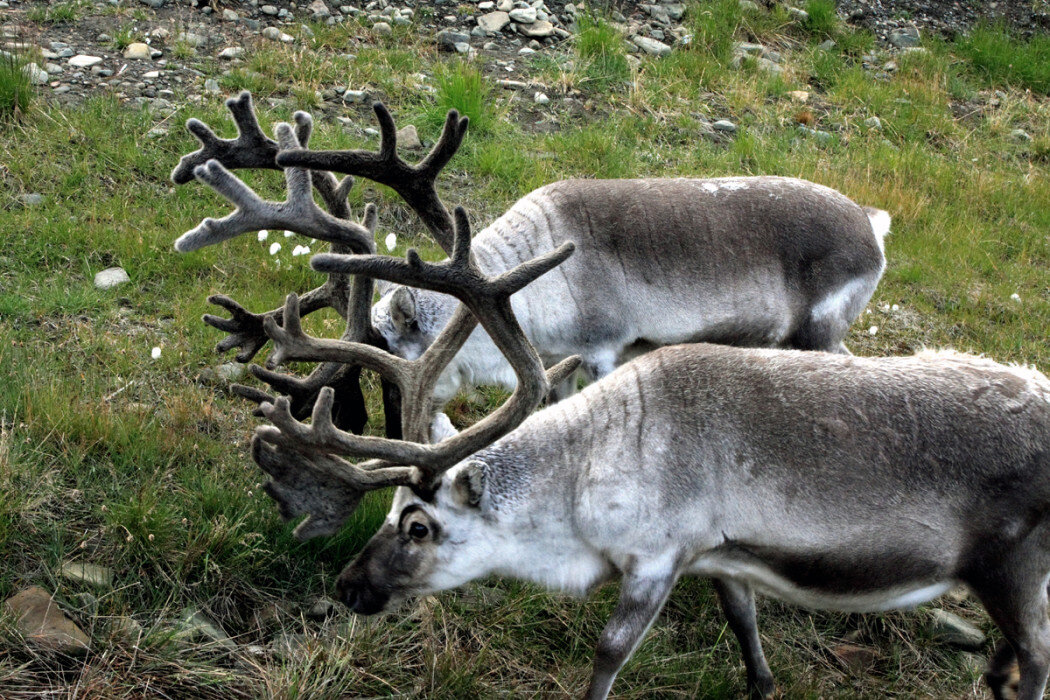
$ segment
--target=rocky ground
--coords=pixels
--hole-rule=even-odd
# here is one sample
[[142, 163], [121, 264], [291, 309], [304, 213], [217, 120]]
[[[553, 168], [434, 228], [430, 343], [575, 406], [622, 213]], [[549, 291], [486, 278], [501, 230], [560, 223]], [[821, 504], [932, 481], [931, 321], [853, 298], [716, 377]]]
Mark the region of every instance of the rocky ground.
[[[506, 80], [522, 79], [520, 55], [555, 50], [571, 39], [579, 6], [562, 0], [474, 0], [457, 4], [449, 0], [370, 0], [363, 5], [337, 4], [343, 0], [316, 0], [302, 5], [284, 0], [234, 0], [208, 3], [201, 0], [109, 0], [109, 4], [92, 4], [87, 0], [48, 3], [37, 0], [0, 0], [0, 36], [4, 50], [36, 58], [28, 69], [36, 82], [62, 103], [74, 103], [103, 89], [125, 100], [146, 102], [159, 110], [169, 109], [173, 100], [220, 90], [216, 77], [259, 42], [303, 43], [310, 40], [311, 25], [351, 23], [361, 28], [361, 43], [392, 32], [399, 25], [413, 25], [443, 50], [481, 56], [485, 62], [497, 64]], [[1022, 35], [1050, 27], [1050, 0], [1029, 2], [970, 0], [841, 0], [838, 11], [849, 23], [870, 29], [891, 52], [917, 45], [920, 33], [930, 32], [951, 38], [981, 20], [1002, 21]], [[623, 0], [610, 5], [610, 14], [622, 25], [635, 53], [665, 54], [692, 38], [681, 22], [686, 6], [678, 0], [658, 0], [657, 4]], [[326, 100], [365, 101], [367, 97], [352, 90], [324, 96]], [[72, 18], [62, 22], [63, 10]]]

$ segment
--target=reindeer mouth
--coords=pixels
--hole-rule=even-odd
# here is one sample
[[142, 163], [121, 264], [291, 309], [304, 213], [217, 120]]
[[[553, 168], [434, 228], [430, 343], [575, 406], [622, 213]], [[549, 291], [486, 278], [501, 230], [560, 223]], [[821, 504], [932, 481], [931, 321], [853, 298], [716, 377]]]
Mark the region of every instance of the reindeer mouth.
[[383, 612], [390, 600], [390, 595], [365, 584], [350, 585], [339, 585], [339, 597], [346, 606], [355, 613], [363, 615], [372, 615]]

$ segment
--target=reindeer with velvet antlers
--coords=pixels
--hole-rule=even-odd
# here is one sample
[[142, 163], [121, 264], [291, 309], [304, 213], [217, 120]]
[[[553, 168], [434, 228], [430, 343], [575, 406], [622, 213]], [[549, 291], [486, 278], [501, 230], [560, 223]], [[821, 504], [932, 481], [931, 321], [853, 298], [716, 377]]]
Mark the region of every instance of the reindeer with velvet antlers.
[[[444, 589], [493, 573], [529, 579], [550, 587], [582, 592], [610, 578], [621, 578], [620, 601], [601, 636], [587, 698], [604, 698], [681, 575], [709, 576], [744, 652], [749, 694], [769, 698], [775, 687], [759, 641], [753, 596], [755, 588], [806, 606], [861, 611], [916, 605], [964, 582], [981, 599], [1006, 638], [987, 676], [996, 698], [1007, 697], [1011, 666], [1020, 669], [1016, 695], [1023, 700], [1042, 698], [1050, 663], [1047, 581], [1050, 574], [1050, 381], [1037, 372], [954, 353], [930, 353], [904, 358], [873, 358], [699, 344], [662, 348], [628, 363], [574, 397], [529, 416], [552, 386], [574, 371], [580, 359], [571, 356], [548, 371], [516, 321], [511, 296], [570, 258], [572, 242], [493, 275], [481, 270], [474, 257], [466, 213], [455, 210], [448, 261], [428, 264], [411, 250], [405, 261], [371, 254], [375, 212], [368, 208], [363, 224], [326, 223], [344, 233], [308, 234], [352, 250], [314, 256], [312, 267], [360, 290], [375, 278], [454, 296], [461, 302], [440, 334], [417, 359], [400, 358], [359, 339], [367, 336], [367, 296], [348, 302], [348, 332], [338, 341], [305, 335], [299, 320], [307, 307], [293, 293], [281, 309], [240, 322], [241, 308], [222, 302], [236, 313], [226, 329], [242, 334], [246, 325], [274, 342], [273, 364], [293, 360], [372, 368], [401, 388], [405, 441], [350, 434], [334, 424], [335, 389], [320, 387], [308, 423], [297, 421], [295, 399], [245, 390], [272, 424], [258, 428], [252, 442], [253, 458], [273, 479], [265, 486], [286, 518], [308, 516], [295, 530], [300, 537], [335, 532], [368, 490], [399, 485], [386, 523], [339, 577], [340, 598], [358, 613], [375, 613], [409, 596]], [[518, 381], [509, 401], [483, 420], [439, 444], [426, 444], [435, 387], [442, 373], [479, 323], [513, 368]], [[216, 161], [196, 165], [192, 173], [238, 203], [239, 211], [221, 221], [208, 221], [179, 240], [180, 250], [218, 241], [254, 227], [327, 219], [308, 201], [310, 174], [292, 165], [312, 163], [289, 125], [279, 125], [277, 163], [287, 165], [290, 202], [265, 205]], [[352, 154], [363, 171], [380, 159], [407, 172], [392, 150], [392, 121], [386, 121], [380, 154]], [[441, 141], [419, 168], [427, 171], [465, 125], [451, 114]], [[193, 126], [205, 144], [203, 156], [221, 157], [229, 146]], [[241, 167], [248, 158], [229, 155], [227, 165]]]

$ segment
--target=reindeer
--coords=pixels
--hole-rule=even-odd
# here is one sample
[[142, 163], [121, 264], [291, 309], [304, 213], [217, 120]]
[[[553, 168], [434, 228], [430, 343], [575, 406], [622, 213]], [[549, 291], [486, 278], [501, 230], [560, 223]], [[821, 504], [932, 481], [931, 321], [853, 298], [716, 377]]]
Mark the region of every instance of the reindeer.
[[[549, 184], [525, 196], [475, 238], [472, 247], [480, 269], [494, 275], [565, 241], [573, 241], [578, 251], [557, 273], [538, 280], [513, 299], [516, 317], [543, 360], [550, 365], [576, 353], [583, 357], [582, 372], [590, 381], [600, 378], [631, 357], [666, 344], [703, 341], [750, 346], [778, 346], [848, 353], [842, 341], [851, 323], [869, 301], [884, 269], [883, 238], [889, 232], [890, 217], [885, 211], [861, 207], [833, 189], [802, 180], [774, 176], [703, 179], [569, 180]], [[402, 286], [387, 287], [372, 311], [372, 323], [393, 352], [406, 359], [417, 359], [451, 318], [458, 301], [448, 295]], [[434, 397], [442, 405], [464, 385], [496, 384], [513, 389], [515, 376], [490, 339], [479, 329], [447, 368]], [[363, 172], [356, 153], [297, 151], [278, 154], [278, 164], [357, 174]], [[432, 231], [446, 231], [450, 225], [441, 207], [414, 206]], [[577, 383], [571, 378], [555, 392], [555, 399], [573, 392]]]
[[[297, 419], [296, 396], [254, 395], [270, 424], [258, 427], [252, 441], [252, 458], [271, 478], [264, 487], [287, 519], [307, 516], [294, 530], [300, 538], [336, 532], [369, 490], [399, 486], [385, 524], [338, 578], [339, 597], [358, 613], [375, 613], [413, 595], [450, 588], [489, 574], [521, 577], [550, 587], [583, 593], [612, 578], [621, 580], [620, 601], [600, 638], [587, 698], [604, 698], [681, 575], [709, 577], [744, 655], [749, 694], [769, 698], [775, 686], [758, 637], [753, 595], [756, 589], [808, 607], [863, 611], [915, 606], [962, 582], [978, 596], [1007, 640], [994, 655], [987, 679], [996, 698], [1006, 697], [1011, 668], [1018, 669], [1017, 698], [1041, 698], [1050, 666], [1047, 584], [1050, 571], [1050, 382], [1038, 372], [953, 353], [925, 353], [905, 358], [858, 358], [835, 354], [697, 344], [662, 348], [631, 361], [570, 399], [533, 414], [545, 395], [579, 368], [578, 355], [547, 369], [515, 318], [511, 297], [571, 258], [572, 241], [499, 273], [485, 273], [473, 255], [467, 213], [454, 210], [449, 260], [428, 264], [413, 250], [402, 260], [371, 254], [322, 253], [311, 260], [312, 268], [358, 287], [378, 279], [453, 296], [461, 301], [448, 323], [417, 359], [404, 359], [362, 340], [313, 338], [302, 329], [303, 306], [296, 294], [259, 320], [275, 365], [297, 361], [374, 369], [401, 390], [403, 440], [350, 434], [334, 423], [335, 389], [320, 387], [308, 424]], [[427, 444], [434, 392], [443, 374], [479, 324], [510, 364], [517, 380], [509, 401], [481, 421], [437, 444]], [[264, 204], [215, 159], [193, 167], [193, 174], [239, 204], [235, 214], [192, 231], [179, 247], [224, 240], [252, 227], [297, 219], [356, 250], [368, 249], [376, 212], [368, 207], [362, 224], [329, 221], [312, 209], [307, 171], [288, 167], [289, 202]], [[276, 133], [283, 153], [301, 149], [293, 127], [280, 123]], [[368, 319], [367, 295], [354, 295], [353, 319]]]

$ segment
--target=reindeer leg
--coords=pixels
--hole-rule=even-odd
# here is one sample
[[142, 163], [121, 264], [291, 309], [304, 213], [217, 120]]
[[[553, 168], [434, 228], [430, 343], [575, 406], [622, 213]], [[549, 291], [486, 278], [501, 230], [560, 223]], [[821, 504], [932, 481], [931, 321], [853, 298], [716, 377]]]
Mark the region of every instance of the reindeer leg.
[[986, 678], [995, 698], [1007, 698], [1013, 695], [1009, 690], [1012, 661], [1016, 657], [1019, 680], [1016, 695], [1017, 700], [1042, 700], [1050, 669], [1050, 621], [1048, 617], [1047, 578], [1038, 566], [1044, 556], [1021, 557], [1018, 551], [1010, 563], [1004, 562], [1001, 566], [987, 570], [978, 582], [969, 583], [1003, 634], [1010, 650], [999, 649], [995, 655]]
[[775, 682], [764, 655], [759, 636], [753, 590], [748, 584], [730, 580], [717, 578], [712, 581], [730, 628], [736, 637], [741, 647], [747, 673], [748, 696], [754, 700], [766, 700], [773, 697], [775, 690]]
[[589, 700], [603, 700], [607, 697], [618, 672], [637, 647], [662, 608], [677, 579], [677, 574], [666, 569], [651, 576], [629, 573], [624, 575], [618, 604], [602, 632], [596, 652], [592, 677], [585, 697]]

